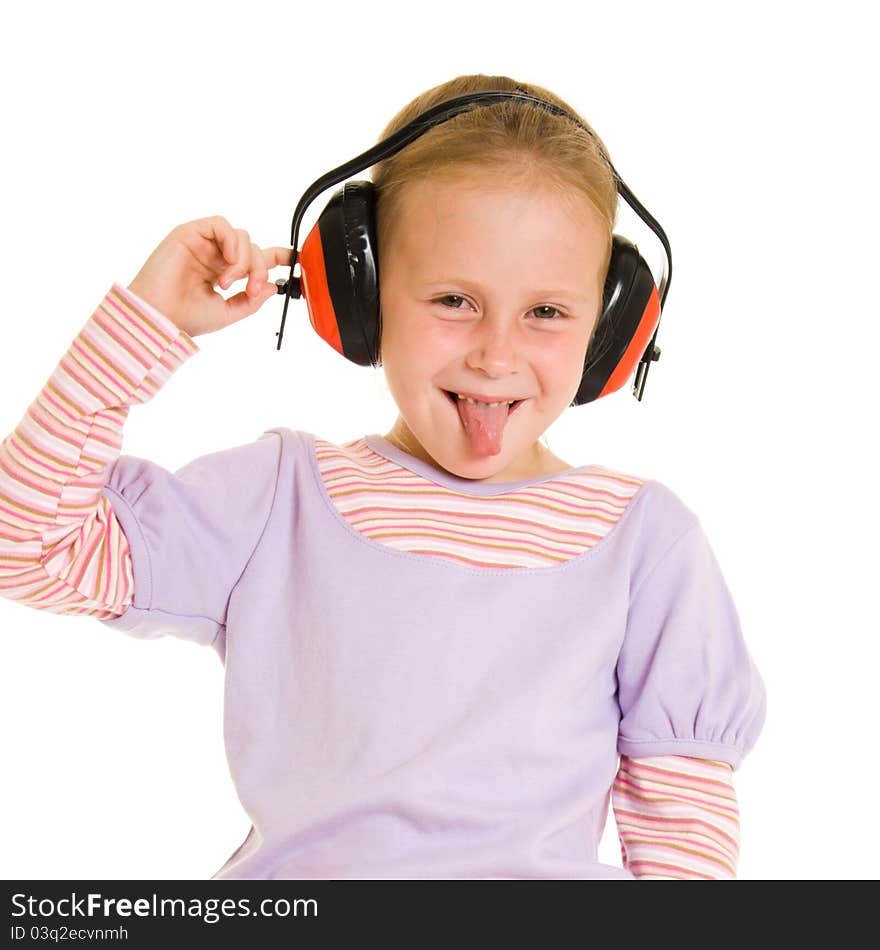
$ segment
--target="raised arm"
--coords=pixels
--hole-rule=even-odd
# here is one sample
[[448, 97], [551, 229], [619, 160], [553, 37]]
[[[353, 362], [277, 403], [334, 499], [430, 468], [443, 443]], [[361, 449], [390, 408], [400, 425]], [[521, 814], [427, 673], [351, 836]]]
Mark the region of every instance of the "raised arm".
[[[268, 279], [269, 268], [289, 262], [292, 251], [281, 247], [260, 249], [243, 229], [235, 229], [220, 215], [176, 226], [157, 247], [127, 289], [115, 283], [70, 346], [14, 431], [0, 443], [0, 595], [28, 606], [57, 613], [94, 615], [102, 620], [121, 615], [133, 600], [133, 580], [129, 544], [102, 489], [109, 468], [121, 452], [123, 424], [132, 405], [148, 401], [181, 363], [199, 349], [191, 337], [220, 329], [257, 311], [276, 291]], [[247, 288], [225, 300], [215, 289], [216, 284], [225, 288], [245, 277]]]
[[132, 404], [148, 402], [179, 365], [199, 349], [191, 337], [158, 311], [118, 283], [113, 285], [79, 333], [13, 432], [0, 443], [0, 595], [36, 609], [65, 614], [92, 614], [101, 619], [121, 614], [132, 601], [133, 583], [129, 546], [107, 498], [100, 493], [106, 470], [121, 452], [123, 425]]

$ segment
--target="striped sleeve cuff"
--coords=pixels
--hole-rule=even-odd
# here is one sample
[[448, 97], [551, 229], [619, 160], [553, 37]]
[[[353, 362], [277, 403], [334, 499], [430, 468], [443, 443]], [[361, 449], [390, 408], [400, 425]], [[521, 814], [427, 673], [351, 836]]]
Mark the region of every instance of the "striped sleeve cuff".
[[[115, 282], [102, 304], [128, 334], [132, 334], [143, 342], [149, 352], [153, 352], [158, 358], [144, 377], [140, 385], [132, 394], [132, 402], [145, 402], [149, 400], [177, 368], [200, 349], [194, 340], [162, 313], [130, 290]], [[114, 352], [117, 360], [123, 355], [118, 352]], [[158, 351], [150, 347], [159, 347]]]
[[738, 806], [732, 780], [732, 768], [727, 762], [675, 755], [649, 756], [634, 758], [623, 755], [612, 789], [612, 804], [618, 830], [624, 867], [641, 879], [735, 879], [740, 843]]

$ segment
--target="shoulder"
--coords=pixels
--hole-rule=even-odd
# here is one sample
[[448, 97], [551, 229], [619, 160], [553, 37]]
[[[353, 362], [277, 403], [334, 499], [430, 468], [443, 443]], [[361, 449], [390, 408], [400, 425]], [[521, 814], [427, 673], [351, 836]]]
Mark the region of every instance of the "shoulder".
[[629, 526], [631, 590], [638, 590], [645, 579], [652, 574], [659, 564], [666, 562], [674, 555], [675, 559], [692, 560], [701, 558], [706, 540], [698, 516], [676, 491], [659, 479], [645, 479], [633, 502]]
[[304, 430], [295, 430], [283, 427], [274, 427], [265, 431], [261, 438], [276, 437], [280, 442], [280, 460], [281, 480], [285, 482], [302, 477], [309, 472], [322, 481], [325, 487], [332, 495], [334, 486], [339, 485], [342, 490], [361, 482], [374, 484], [402, 474], [410, 474], [396, 463], [377, 454], [369, 445], [364, 435], [345, 441], [335, 442]]
[[579, 469], [565, 477], [566, 482], [577, 487], [585, 513], [600, 517], [607, 525], [605, 534], [613, 527], [629, 541], [636, 562], [644, 560], [651, 562], [659, 556], [673, 543], [699, 523], [698, 517], [677, 492], [659, 479], [614, 467], [592, 464]]
[[645, 515], [659, 528], [689, 527], [698, 521], [697, 515], [676, 491], [660, 480], [646, 477], [640, 490], [640, 502], [645, 511]]
[[596, 503], [612, 506], [623, 514], [624, 510], [631, 513], [630, 517], [638, 516], [652, 523], [658, 528], [688, 523], [696, 520], [696, 516], [677, 493], [664, 483], [652, 477], [597, 464], [591, 464], [575, 470], [562, 478], [565, 482], [581, 486], [585, 497]]
[[634, 507], [638, 507], [658, 518], [669, 518], [675, 521], [688, 521], [696, 519], [696, 515], [676, 492], [665, 483], [647, 474], [630, 472], [619, 468], [589, 463], [574, 473], [582, 476], [585, 482], [594, 485], [599, 489], [604, 489], [618, 497], [632, 502]]
[[327, 455], [335, 455], [351, 459], [361, 458], [369, 454], [373, 454], [366, 442], [365, 437], [359, 437], [338, 444], [308, 431], [279, 426], [266, 429], [260, 437], [261, 440], [274, 436], [280, 440], [282, 454], [296, 452], [314, 455], [318, 458]]
[[266, 430], [254, 441], [205, 453], [172, 470], [148, 459], [133, 455], [121, 455], [105, 470], [104, 487], [132, 498], [137, 497], [148, 488], [155, 492], [163, 488], [172, 491], [180, 491], [186, 488], [201, 488], [223, 493], [224, 490], [267, 483], [273, 485], [277, 479], [282, 443], [278, 434]]

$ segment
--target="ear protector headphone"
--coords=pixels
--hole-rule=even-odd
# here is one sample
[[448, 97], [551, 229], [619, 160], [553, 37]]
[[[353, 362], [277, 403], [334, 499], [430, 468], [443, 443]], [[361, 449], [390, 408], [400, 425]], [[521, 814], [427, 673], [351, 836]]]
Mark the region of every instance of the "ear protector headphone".
[[[657, 289], [650, 269], [634, 243], [614, 233], [601, 310], [586, 353], [582, 380], [571, 406], [587, 403], [621, 389], [638, 363], [632, 394], [641, 402], [650, 362], [658, 360], [661, 352], [655, 344], [659, 321], [671, 278], [671, 250], [665, 232], [623, 182], [593, 134], [573, 115], [549, 102], [526, 93], [490, 90], [450, 98], [428, 109], [391, 136], [315, 181], [304, 193], [294, 211], [290, 246], [296, 250], [300, 224], [305, 210], [316, 197], [335, 184], [347, 182], [334, 193], [305, 240], [302, 250], [293, 254], [290, 277], [274, 281], [285, 300], [276, 348], [280, 350], [289, 299], [305, 297], [312, 328], [339, 353], [356, 364], [377, 366], [381, 331], [375, 209], [376, 192], [370, 180], [347, 181], [352, 175], [392, 155], [435, 126], [471, 108], [507, 100], [534, 104], [568, 118], [593, 137], [613, 174], [618, 192], [660, 239], [667, 260]], [[300, 264], [300, 276], [293, 276], [294, 265]]]

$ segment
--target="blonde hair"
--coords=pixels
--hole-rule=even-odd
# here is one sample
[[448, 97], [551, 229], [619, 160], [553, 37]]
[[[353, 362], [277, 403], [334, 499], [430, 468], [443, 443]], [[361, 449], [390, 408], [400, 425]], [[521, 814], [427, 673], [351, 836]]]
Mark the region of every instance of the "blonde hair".
[[[382, 248], [388, 246], [401, 212], [401, 197], [407, 184], [430, 177], [454, 178], [462, 173], [489, 172], [527, 188], [539, 184], [553, 188], [564, 201], [583, 194], [597, 211], [607, 237], [600, 275], [604, 284], [610, 260], [613, 230], [619, 193], [605, 147], [588, 123], [566, 102], [542, 86], [519, 82], [507, 76], [462, 75], [425, 91], [402, 108], [383, 129], [379, 140], [389, 137], [421, 113], [442, 101], [471, 92], [490, 90], [517, 91], [541, 98], [566, 111], [590, 129], [589, 133], [564, 116], [557, 115], [535, 104], [506, 100], [483, 106], [477, 105], [430, 129], [393, 155], [374, 164], [371, 175], [376, 195], [376, 239], [380, 270]], [[381, 367], [381, 349], [377, 364]]]

